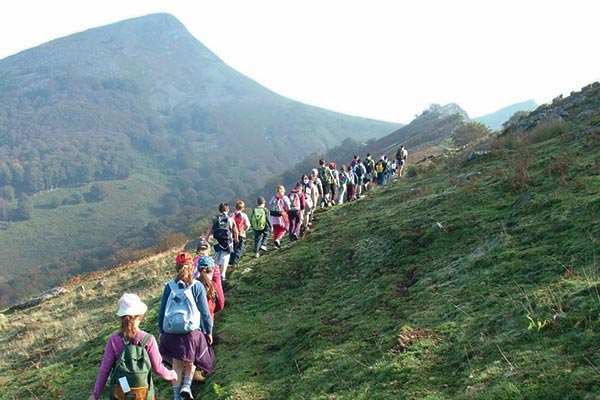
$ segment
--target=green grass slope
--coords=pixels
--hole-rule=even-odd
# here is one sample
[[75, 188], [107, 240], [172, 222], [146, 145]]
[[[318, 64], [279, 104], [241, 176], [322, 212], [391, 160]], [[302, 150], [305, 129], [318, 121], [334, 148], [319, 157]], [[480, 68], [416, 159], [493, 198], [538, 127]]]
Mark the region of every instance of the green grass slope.
[[[110, 241], [130, 229], [143, 227], [147, 223], [158, 219], [151, 211], [159, 202], [159, 197], [168, 190], [166, 186], [166, 179], [158, 174], [150, 174], [141, 170], [128, 179], [104, 182], [108, 191], [107, 198], [102, 201], [85, 202], [75, 205], [62, 205], [55, 208], [49, 206], [54, 198], [67, 199], [75, 192], [84, 195], [89, 191], [89, 187], [77, 188], [62, 188], [36, 195], [33, 200], [34, 205], [31, 219], [14, 223], [5, 222], [0, 224], [0, 240], [3, 244], [3, 250], [0, 254], [0, 264], [7, 278], [13, 278], [21, 273], [23, 266], [39, 266], [48, 264], [59, 259], [63, 259], [69, 254], [96, 247]], [[28, 259], [16, 263], [25, 253]], [[56, 276], [54, 281], [60, 281], [64, 276]], [[22, 289], [27, 292], [27, 286]]]
[[[302, 240], [254, 260], [247, 254], [240, 267], [229, 275], [226, 308], [218, 316], [215, 329], [217, 364], [214, 372], [203, 385], [194, 385], [195, 394], [206, 399], [600, 399], [600, 263], [596, 257], [600, 232], [600, 131], [564, 124], [557, 129], [542, 128], [496, 141], [487, 154], [470, 159], [467, 152], [451, 158], [439, 158], [427, 166], [413, 166], [409, 177], [383, 188], [375, 188], [359, 201], [319, 212], [314, 229]], [[6, 312], [0, 336], [0, 399], [32, 398], [85, 399], [91, 391], [106, 339], [118, 326], [114, 316], [118, 297], [126, 290], [137, 292], [150, 305], [144, 328], [156, 334], [156, 314], [163, 284], [170, 278], [174, 252], [82, 278], [87, 290], [77, 291], [75, 281], [69, 293], [29, 310]], [[168, 385], [159, 381], [160, 399], [172, 396]]]

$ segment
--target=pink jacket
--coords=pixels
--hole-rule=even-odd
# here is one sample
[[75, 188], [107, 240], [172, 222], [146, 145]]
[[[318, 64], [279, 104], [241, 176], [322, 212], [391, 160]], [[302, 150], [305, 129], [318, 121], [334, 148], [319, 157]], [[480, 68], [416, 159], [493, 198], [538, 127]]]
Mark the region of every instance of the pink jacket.
[[[223, 290], [219, 264], [214, 264], [212, 283], [217, 294], [217, 298], [215, 304], [214, 312], [219, 312], [224, 308], [225, 302], [224, 290]], [[193, 260], [194, 265], [196, 265], [200, 257], [196, 256]], [[194, 279], [196, 279], [199, 273], [196, 268], [194, 275]]]
[[[124, 344], [122, 339], [117, 333], [110, 336], [106, 345], [104, 354], [97, 377], [93, 393], [96, 399], [100, 398], [107, 382], [110, 373], [118, 357], [124, 349]], [[166, 380], [175, 380], [177, 376], [176, 372], [168, 369], [162, 364], [162, 360], [155, 337], [151, 335], [145, 346], [151, 361], [152, 368], [155, 373]], [[133, 343], [138, 344], [147, 333], [141, 330], [136, 333]]]

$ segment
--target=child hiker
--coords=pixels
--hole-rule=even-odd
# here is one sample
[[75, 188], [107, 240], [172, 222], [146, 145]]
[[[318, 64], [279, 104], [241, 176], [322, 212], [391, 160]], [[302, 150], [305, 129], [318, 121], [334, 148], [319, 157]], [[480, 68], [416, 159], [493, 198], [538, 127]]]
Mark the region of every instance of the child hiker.
[[178, 371], [178, 379], [173, 382], [174, 400], [187, 399], [193, 399], [191, 388], [192, 379], [195, 372], [195, 362], [200, 352], [212, 343], [212, 330], [213, 324], [207, 301], [207, 295], [204, 285], [193, 278], [194, 268], [191, 254], [184, 252], [177, 254], [175, 267], [176, 277], [165, 285], [158, 315], [158, 323], [161, 334], [159, 349], [164, 359], [172, 365], [174, 371]]
[[[139, 328], [140, 323], [147, 310], [147, 306], [140, 299], [136, 294], [126, 293], [119, 300], [119, 307], [117, 315], [120, 319], [121, 325], [120, 331], [110, 336], [106, 345], [104, 354], [97, 377], [93, 392], [87, 400], [98, 400], [101, 396], [110, 374], [118, 359], [125, 348], [126, 342], [137, 345], [145, 341], [144, 347], [151, 363], [152, 370], [158, 375], [166, 380], [171, 381], [177, 380], [177, 373], [164, 367], [162, 363], [162, 358], [158, 348], [157, 343], [153, 335], [147, 333]], [[146, 396], [141, 398], [145, 400], [152, 400], [155, 398], [151, 376], [149, 374]], [[122, 396], [124, 392], [128, 392], [127, 387], [123, 388], [119, 385], [116, 389]], [[114, 393], [111, 393], [111, 399], [117, 398]]]

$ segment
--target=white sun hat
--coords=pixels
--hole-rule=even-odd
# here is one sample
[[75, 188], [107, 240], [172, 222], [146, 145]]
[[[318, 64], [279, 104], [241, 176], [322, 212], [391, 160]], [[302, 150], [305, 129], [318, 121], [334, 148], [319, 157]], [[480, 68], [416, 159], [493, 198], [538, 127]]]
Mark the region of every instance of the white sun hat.
[[120, 317], [127, 315], [132, 316], [142, 315], [146, 313], [147, 307], [145, 303], [141, 301], [138, 295], [130, 293], [125, 293], [119, 300], [119, 309], [116, 315]]

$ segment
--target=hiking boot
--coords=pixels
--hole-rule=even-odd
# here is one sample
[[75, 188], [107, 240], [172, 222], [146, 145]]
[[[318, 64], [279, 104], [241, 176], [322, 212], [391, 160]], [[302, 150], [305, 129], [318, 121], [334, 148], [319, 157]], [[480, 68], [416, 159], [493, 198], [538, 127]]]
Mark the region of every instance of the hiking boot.
[[193, 396], [192, 394], [191, 387], [192, 386], [183, 384], [181, 385], [180, 394], [181, 398], [185, 400], [193, 400]]
[[198, 370], [196, 370], [193, 377], [193, 381], [200, 382], [204, 382], [206, 379], [203, 374], [202, 371]]

